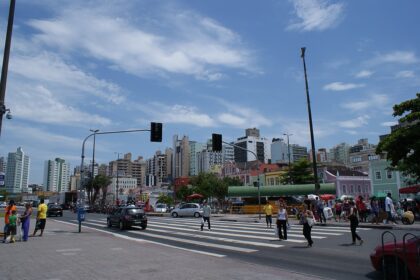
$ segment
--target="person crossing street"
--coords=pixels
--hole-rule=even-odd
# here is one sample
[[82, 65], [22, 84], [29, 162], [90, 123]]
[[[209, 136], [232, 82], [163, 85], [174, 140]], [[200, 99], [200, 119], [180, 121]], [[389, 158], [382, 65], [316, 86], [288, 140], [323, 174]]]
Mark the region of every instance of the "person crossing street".
[[267, 200], [266, 204], [263, 209], [266, 215], [266, 218], [267, 228], [272, 228], [272, 216], [273, 208], [271, 204], [270, 204], [268, 200]]
[[206, 200], [204, 203], [203, 210], [203, 220], [201, 224], [201, 231], [203, 231], [204, 225], [207, 220], [208, 225], [208, 229], [209, 231], [211, 230], [210, 219], [211, 212], [211, 208], [208, 204]]

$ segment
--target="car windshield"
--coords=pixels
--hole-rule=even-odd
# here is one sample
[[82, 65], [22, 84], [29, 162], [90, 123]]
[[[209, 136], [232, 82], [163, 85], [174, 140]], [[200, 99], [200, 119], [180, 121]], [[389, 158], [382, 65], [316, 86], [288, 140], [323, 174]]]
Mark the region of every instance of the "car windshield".
[[156, 208], [163, 208], [166, 206], [163, 204], [158, 204], [157, 203]]
[[143, 210], [140, 208], [129, 208], [131, 209], [127, 209], [127, 213], [130, 214], [134, 214], [143, 213]]
[[52, 205], [51, 204], [50, 209], [54, 209], [61, 208], [61, 206], [57, 205]]

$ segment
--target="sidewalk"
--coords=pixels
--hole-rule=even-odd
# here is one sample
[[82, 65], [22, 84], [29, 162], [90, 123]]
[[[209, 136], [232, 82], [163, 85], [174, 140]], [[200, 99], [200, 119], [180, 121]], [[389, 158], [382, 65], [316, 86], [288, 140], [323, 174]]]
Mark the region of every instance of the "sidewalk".
[[[261, 216], [261, 221], [258, 214], [213, 214], [212, 217], [214, 220], [229, 221], [236, 222], [265, 223], [265, 216], [263, 213]], [[359, 227], [362, 228], [388, 229], [391, 230], [399, 230], [420, 231], [420, 221], [416, 221], [411, 225], [404, 225], [399, 220], [399, 224], [394, 225], [390, 224], [386, 224], [380, 223], [379, 225], [368, 223], [359, 223]], [[324, 226], [329, 227], [327, 226], [342, 227], [349, 227], [349, 222], [337, 222], [333, 220], [327, 220], [327, 223], [322, 225], [317, 223], [315, 226]], [[288, 221], [292, 224], [298, 224], [298, 219], [293, 218]]]
[[[77, 233], [77, 226], [48, 219], [45, 232], [43, 237], [31, 237], [28, 242], [18, 242], [11, 244], [0, 244], [0, 279], [56, 280], [73, 279], [89, 280], [102, 279], [122, 279], [126, 280], [135, 279], [158, 279], [162, 280], [185, 279], [242, 279], [246, 280], [265, 279], [288, 279], [305, 280], [314, 279], [314, 276], [239, 261], [219, 255], [201, 251], [194, 252], [186, 248], [167, 245], [158, 245], [148, 241], [129, 237], [115, 230], [111, 233], [101, 230], [96, 230], [82, 227], [82, 233]], [[32, 227], [35, 220], [31, 220]]]

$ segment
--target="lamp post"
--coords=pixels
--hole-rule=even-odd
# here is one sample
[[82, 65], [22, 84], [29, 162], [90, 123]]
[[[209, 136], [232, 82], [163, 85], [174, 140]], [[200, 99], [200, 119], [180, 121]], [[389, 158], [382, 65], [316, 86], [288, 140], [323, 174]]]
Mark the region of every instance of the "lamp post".
[[93, 132], [93, 147], [92, 164], [91, 179], [91, 185], [93, 189], [94, 174], [95, 160], [95, 149], [96, 137], [96, 133], [100, 132], [99, 131], [99, 129], [93, 130], [94, 129], [90, 129], [91, 132]]
[[[2, 70], [1, 74], [0, 89], [0, 136], [1, 132], [3, 116], [6, 112], [10, 113], [10, 109], [7, 109], [4, 103], [5, 101], [6, 86], [7, 80], [8, 68], [10, 52], [11, 42], [13, 27], [14, 16], [15, 6], [15, 0], [11, 0], [9, 9], [8, 22], [6, 36], [4, 51]], [[11, 115], [6, 115], [11, 119]]]
[[307, 103], [309, 122], [310, 127], [311, 145], [313, 161], [313, 167], [315, 186], [315, 194], [319, 194], [320, 186], [318, 180], [317, 167], [315, 149], [312, 120], [310, 101], [308, 83], [306, 70], [305, 53], [306, 48], [302, 46], [301, 51], [301, 57], [303, 61], [304, 72], [306, 91]]
[[289, 137], [293, 135], [294, 134], [290, 134], [284, 133], [283, 135], [287, 137], [287, 141], [288, 155], [288, 163], [289, 179], [289, 185], [291, 182], [291, 176], [290, 172], [291, 166], [291, 157], [290, 150]]
[[119, 183], [119, 159], [120, 153], [116, 152], [114, 153], [117, 154], [117, 159], [116, 164], [117, 168], [116, 173], [116, 197], [115, 204], [118, 206], [119, 203], [118, 202]]

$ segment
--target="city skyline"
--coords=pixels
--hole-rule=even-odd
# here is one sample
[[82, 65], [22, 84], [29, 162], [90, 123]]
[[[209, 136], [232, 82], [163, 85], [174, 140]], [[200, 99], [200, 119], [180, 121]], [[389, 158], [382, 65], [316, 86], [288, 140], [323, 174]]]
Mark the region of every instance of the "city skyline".
[[[5, 106], [10, 109], [14, 119], [3, 121], [0, 148], [2, 157], [22, 146], [31, 158], [30, 182], [41, 183], [44, 160], [57, 157], [67, 159], [73, 167], [80, 165], [82, 142], [92, 129], [107, 131], [131, 129], [148, 129], [151, 121], [163, 122], [163, 143], [149, 143], [149, 133], [97, 135], [95, 162], [108, 162], [116, 159], [115, 153], [130, 152], [148, 159], [157, 151], [172, 147], [172, 135], [188, 135], [191, 140], [205, 143], [212, 133], [222, 133], [225, 141], [233, 141], [244, 135], [244, 129], [256, 126], [267, 139], [282, 138], [284, 133], [292, 134], [289, 142], [308, 147], [310, 142], [303, 72], [300, 49], [305, 46], [316, 148], [330, 148], [343, 142], [353, 145], [361, 138], [368, 138], [371, 143], [377, 143], [380, 135], [389, 133], [389, 127], [397, 121], [392, 116], [392, 106], [415, 96], [420, 84], [419, 38], [415, 37], [416, 13], [420, 6], [417, 2], [395, 3], [391, 1], [268, 1], [263, 5], [255, 5], [251, 2], [233, 1], [226, 3], [211, 1], [190, 2], [186, 1], [137, 1], [129, 3], [125, 1], [38, 1], [20, 0], [16, 6]], [[0, 47], [4, 48], [8, 0], [0, 3]], [[91, 159], [92, 143], [91, 138], [86, 145], [86, 163]]]

